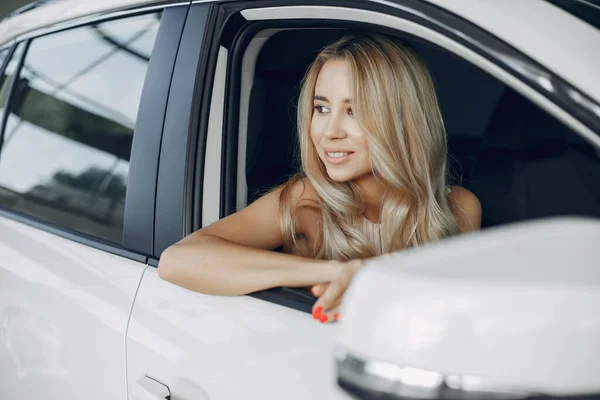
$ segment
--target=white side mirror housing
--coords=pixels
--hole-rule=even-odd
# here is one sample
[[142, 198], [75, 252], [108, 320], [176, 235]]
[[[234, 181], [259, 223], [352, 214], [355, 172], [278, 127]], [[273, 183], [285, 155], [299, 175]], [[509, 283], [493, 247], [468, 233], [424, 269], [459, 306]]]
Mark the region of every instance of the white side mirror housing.
[[341, 313], [342, 318], [336, 352], [339, 385], [363, 398], [412, 399], [492, 399], [527, 398], [534, 395], [564, 396], [600, 393], [600, 221], [580, 218], [560, 218], [514, 225], [448, 239], [442, 242], [374, 259], [358, 273], [347, 292]]

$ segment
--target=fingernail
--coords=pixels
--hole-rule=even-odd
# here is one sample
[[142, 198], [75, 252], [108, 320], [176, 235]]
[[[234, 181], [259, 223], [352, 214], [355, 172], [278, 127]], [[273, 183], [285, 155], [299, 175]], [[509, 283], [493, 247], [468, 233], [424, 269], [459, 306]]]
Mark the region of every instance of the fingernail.
[[321, 315], [319, 319], [321, 323], [327, 322], [328, 318], [327, 315]]
[[334, 316], [334, 320], [338, 320], [339, 318], [339, 313], [335, 313]]
[[315, 319], [319, 319], [321, 317], [321, 313], [323, 309], [323, 307], [321, 306], [317, 306], [313, 311], [313, 318]]

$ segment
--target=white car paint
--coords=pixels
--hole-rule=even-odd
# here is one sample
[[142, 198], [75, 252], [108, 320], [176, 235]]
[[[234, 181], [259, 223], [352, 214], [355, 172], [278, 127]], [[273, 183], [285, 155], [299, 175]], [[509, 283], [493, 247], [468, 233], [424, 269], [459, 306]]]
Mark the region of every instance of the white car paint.
[[[439, 372], [445, 374], [492, 378], [528, 392], [559, 395], [599, 393], [600, 387], [600, 319], [598, 312], [600, 305], [600, 249], [597, 245], [600, 234], [600, 219], [562, 218], [510, 225], [449, 239], [435, 245], [384, 256], [372, 261], [373, 266], [360, 271], [348, 291], [342, 310], [344, 318], [338, 344], [351, 354], [364, 360], [374, 359], [403, 367]], [[377, 326], [377, 330], [371, 329], [367, 323]]]
[[[198, 294], [160, 280], [153, 267], [145, 270], [132, 313], [126, 342], [125, 335], [129, 314], [144, 265], [101, 252], [5, 218], [0, 218], [0, 337], [1, 343], [0, 370], [16, 374], [8, 389], [0, 386], [0, 394], [9, 393], [11, 398], [32, 398], [65, 399], [74, 394], [76, 398], [127, 399], [126, 385], [132, 400], [147, 400], [158, 387], [145, 385], [145, 375], [167, 384], [175, 399], [227, 399], [250, 398], [281, 399], [284, 392], [286, 399], [325, 398], [329, 399], [346, 398], [335, 386], [332, 347], [339, 326], [315, 324], [310, 315], [246, 296], [221, 297]], [[154, 2], [131, 0], [113, 0], [93, 3], [74, 0], [63, 0], [0, 23], [0, 44], [56, 23], [140, 4], [150, 4]], [[496, 15], [497, 1], [480, 3], [477, 13]], [[577, 83], [570, 75], [580, 70], [566, 69], [566, 80]], [[468, 8], [453, 10], [466, 18], [470, 16]], [[220, 210], [213, 208], [205, 211], [215, 214]], [[125, 347], [127, 347], [127, 368], [125, 368]], [[218, 168], [215, 163], [204, 169]], [[505, 25], [506, 32], [513, 27]], [[22, 395], [21, 390], [32, 392]]]
[[312, 315], [246, 296], [226, 297], [199, 294], [168, 283], [159, 278], [155, 269], [149, 268], [145, 274], [137, 296], [130, 324], [127, 349], [128, 363], [128, 377], [131, 400], [149, 400], [138, 382], [146, 375], [152, 376], [166, 384], [176, 398], [184, 400], [254, 399], [275, 400], [283, 399], [304, 400], [308, 398], [348, 399], [336, 386], [333, 353], [333, 344], [338, 328], [337, 324], [321, 324], [314, 321]]
[[600, 65], [600, 53], [596, 49], [600, 48], [600, 31], [561, 9], [543, 0], [530, 0], [508, 1], [487, 0], [469, 1], [427, 0], [460, 16], [487, 30], [565, 79], [583, 92], [600, 102], [600, 76], [597, 72]]
[[146, 265], [103, 252], [18, 222], [0, 216], [0, 372], [0, 397], [4, 399], [127, 399], [125, 355], [125, 334], [136, 291]]

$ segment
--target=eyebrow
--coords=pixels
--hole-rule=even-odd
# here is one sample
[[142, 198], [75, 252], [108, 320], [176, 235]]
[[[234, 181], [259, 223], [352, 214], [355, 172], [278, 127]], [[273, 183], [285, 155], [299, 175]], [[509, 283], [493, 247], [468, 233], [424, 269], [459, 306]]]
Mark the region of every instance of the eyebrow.
[[[322, 101], [329, 102], [329, 101], [325, 96], [315, 95], [313, 98], [313, 100], [317, 100]], [[345, 103], [350, 104], [352, 103], [352, 99], [346, 99], [342, 101]]]

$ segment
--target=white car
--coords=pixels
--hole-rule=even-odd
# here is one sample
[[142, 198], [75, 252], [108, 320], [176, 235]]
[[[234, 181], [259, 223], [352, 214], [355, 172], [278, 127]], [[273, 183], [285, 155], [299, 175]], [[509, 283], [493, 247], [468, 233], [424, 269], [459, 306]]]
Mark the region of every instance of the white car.
[[[83, 399], [178, 400], [387, 398], [391, 399], [542, 398], [598, 398], [600, 389], [600, 6], [593, 0], [369, 0], [269, 0], [243, 1], [56, 0], [37, 3], [0, 22], [0, 399]], [[483, 231], [371, 260], [357, 276], [346, 295], [340, 323], [318, 324], [309, 314], [314, 298], [304, 290], [278, 288], [246, 296], [224, 297], [197, 294], [159, 279], [156, 268], [161, 251], [187, 234], [233, 212], [283, 180], [295, 169], [294, 107], [301, 78], [318, 48], [350, 30], [376, 31], [404, 38], [423, 56], [434, 77], [449, 139], [452, 180], [474, 191], [483, 205]]]

